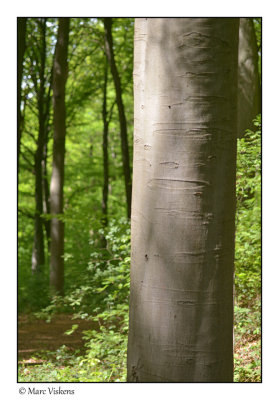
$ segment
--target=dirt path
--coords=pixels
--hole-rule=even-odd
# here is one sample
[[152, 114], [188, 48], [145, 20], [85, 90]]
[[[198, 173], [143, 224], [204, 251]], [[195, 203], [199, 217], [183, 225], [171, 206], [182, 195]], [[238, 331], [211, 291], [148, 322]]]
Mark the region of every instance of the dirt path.
[[[82, 320], [75, 319], [73, 320], [71, 315], [63, 314], [59, 314], [52, 319], [49, 323], [43, 320], [27, 315], [19, 315], [18, 320], [18, 357], [19, 361], [28, 360], [35, 353], [45, 350], [55, 351], [63, 345], [65, 345], [72, 351], [79, 349], [84, 350], [84, 342], [82, 338], [84, 330], [96, 329], [98, 327], [96, 323]], [[65, 335], [65, 331], [70, 330], [73, 324], [78, 324], [79, 326], [77, 330], [70, 335]]]

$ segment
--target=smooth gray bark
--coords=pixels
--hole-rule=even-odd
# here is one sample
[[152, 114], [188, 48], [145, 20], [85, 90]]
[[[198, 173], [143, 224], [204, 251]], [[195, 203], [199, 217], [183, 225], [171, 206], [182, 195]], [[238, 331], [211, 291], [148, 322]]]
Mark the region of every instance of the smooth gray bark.
[[130, 320], [128, 348], [128, 382], [231, 382], [233, 378], [233, 289], [235, 180], [237, 121], [237, 86], [238, 18], [143, 18], [135, 21], [134, 77], [134, 116], [135, 120], [134, 137], [134, 156], [132, 210], [132, 242]]
[[51, 223], [50, 267], [50, 287], [52, 292], [63, 295], [64, 287], [64, 232], [63, 209], [64, 164], [65, 150], [66, 120], [65, 91], [67, 76], [67, 58], [69, 34], [69, 18], [59, 18], [59, 24], [56, 48], [55, 53], [53, 75], [53, 122], [54, 126], [53, 149], [53, 162], [50, 189], [51, 214], [58, 216], [52, 218]]
[[261, 93], [258, 66], [258, 52], [255, 31], [252, 18], [240, 18], [239, 32], [238, 75], [238, 137], [243, 137], [247, 129], [254, 129], [253, 120], [261, 111]]

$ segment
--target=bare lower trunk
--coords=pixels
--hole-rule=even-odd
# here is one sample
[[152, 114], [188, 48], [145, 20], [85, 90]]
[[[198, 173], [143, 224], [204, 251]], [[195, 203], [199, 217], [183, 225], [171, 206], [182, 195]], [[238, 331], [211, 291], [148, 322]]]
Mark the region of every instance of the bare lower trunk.
[[237, 128], [236, 121], [238, 18], [167, 18], [163, 19], [136, 19], [135, 28], [134, 73], [135, 111], [133, 189], [132, 220], [132, 242], [130, 320], [128, 348], [128, 381], [137, 382], [231, 382], [233, 378], [233, 284], [236, 135]]
[[116, 100], [118, 109], [119, 117], [120, 128], [121, 144], [122, 156], [123, 168], [125, 183], [126, 198], [127, 204], [127, 215], [130, 219], [131, 211], [131, 178], [128, 141], [127, 128], [124, 106], [122, 99], [122, 92], [120, 79], [119, 75], [115, 61], [113, 47], [113, 42], [111, 29], [112, 23], [112, 18], [104, 18], [105, 34], [105, 49], [107, 57], [109, 62], [112, 75], [114, 81], [116, 96]]
[[66, 129], [65, 87], [67, 76], [67, 55], [69, 31], [69, 18], [59, 18], [59, 24], [57, 41], [55, 53], [53, 76], [53, 119], [54, 127], [53, 150], [53, 164], [50, 190], [51, 206], [51, 215], [58, 215], [52, 218], [51, 225], [50, 278], [50, 282], [51, 292], [63, 295], [64, 289], [64, 233], [63, 210], [63, 196], [64, 174], [65, 141]]

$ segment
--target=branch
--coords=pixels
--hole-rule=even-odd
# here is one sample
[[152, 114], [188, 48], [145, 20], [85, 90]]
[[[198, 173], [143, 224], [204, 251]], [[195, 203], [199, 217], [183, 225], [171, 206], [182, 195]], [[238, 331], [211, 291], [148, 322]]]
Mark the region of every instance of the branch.
[[37, 108], [36, 106], [32, 104], [32, 97], [30, 100], [26, 95], [26, 101], [27, 107], [29, 107], [31, 112], [38, 118], [38, 113]]
[[35, 136], [30, 130], [25, 127], [24, 130], [34, 141], [36, 145], [37, 144], [37, 140]]
[[83, 187], [79, 187], [75, 190], [68, 196], [67, 200], [68, 204], [72, 198], [81, 191], [86, 190], [92, 188], [93, 185], [91, 184], [92, 185], [88, 185]]
[[29, 155], [30, 153], [33, 159], [35, 155], [35, 153], [31, 150], [23, 143], [22, 142], [22, 146], [28, 153], [29, 151]]
[[34, 214], [31, 213], [27, 211], [21, 210], [23, 209], [18, 208], [18, 213], [19, 213], [29, 218], [34, 219]]

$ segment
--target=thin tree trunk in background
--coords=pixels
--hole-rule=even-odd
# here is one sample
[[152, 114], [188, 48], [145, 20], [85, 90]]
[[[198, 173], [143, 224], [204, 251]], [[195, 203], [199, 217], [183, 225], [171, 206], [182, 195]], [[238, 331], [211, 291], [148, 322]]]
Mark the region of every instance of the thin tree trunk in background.
[[41, 38], [40, 65], [40, 69], [39, 74], [40, 84], [37, 95], [39, 128], [37, 143], [37, 147], [35, 155], [35, 218], [34, 241], [31, 268], [33, 273], [40, 272], [45, 263], [44, 240], [44, 234], [43, 229], [44, 221], [42, 216], [43, 212], [43, 176], [42, 167], [45, 132], [45, 116], [44, 107], [45, 79], [46, 46], [46, 17], [40, 22]]
[[252, 18], [240, 18], [239, 34], [238, 71], [238, 137], [243, 137], [247, 129], [254, 129], [253, 120], [261, 111], [261, 94], [260, 81], [258, 67], [258, 53], [256, 37], [254, 26]]
[[23, 63], [24, 55], [26, 44], [26, 22], [27, 18], [18, 18], [17, 21], [17, 165], [19, 169], [19, 161], [20, 147], [22, 127], [22, 119], [21, 106], [22, 92], [21, 87], [22, 83], [23, 67]]
[[[49, 132], [45, 131], [45, 136], [46, 134], [45, 141], [43, 151], [42, 173], [43, 178], [43, 210], [44, 214], [50, 214], [50, 192], [48, 179], [47, 162], [47, 157], [48, 137], [48, 133]], [[51, 238], [50, 234], [51, 230], [50, 225], [50, 220], [47, 218], [44, 219], [44, 225], [47, 239], [48, 247], [49, 251], [50, 249], [50, 242]]]
[[63, 211], [63, 196], [64, 174], [65, 141], [66, 129], [66, 117], [65, 94], [65, 89], [67, 77], [67, 58], [69, 34], [69, 18], [59, 18], [59, 24], [56, 48], [55, 52], [53, 76], [53, 121], [54, 127], [53, 150], [53, 161], [50, 191], [51, 214], [58, 216], [51, 219], [51, 234], [50, 269], [50, 282], [51, 292], [63, 295], [64, 289], [64, 223], [61, 218]]
[[[49, 80], [49, 86], [47, 95], [46, 99], [45, 122], [44, 137], [43, 159], [42, 163], [43, 183], [43, 208], [44, 214], [50, 214], [50, 191], [48, 177], [47, 161], [48, 153], [48, 147], [50, 128], [50, 114], [51, 98], [51, 94], [53, 75], [53, 66], [52, 68]], [[48, 249], [50, 252], [51, 230], [51, 222], [49, 218], [45, 218], [44, 223], [47, 240], [48, 245]]]
[[43, 221], [42, 217], [43, 211], [43, 199], [42, 176], [42, 172], [41, 155], [40, 153], [42, 144], [38, 143], [36, 152], [35, 157], [35, 204], [36, 208], [35, 211], [35, 215], [34, 242], [33, 247], [31, 268], [33, 273], [40, 272], [42, 268], [45, 263], [44, 244]]
[[112, 29], [112, 18], [104, 18], [105, 36], [105, 49], [107, 57], [109, 62], [112, 75], [114, 82], [116, 94], [116, 100], [118, 108], [120, 128], [122, 157], [123, 168], [125, 183], [126, 199], [127, 203], [127, 215], [130, 219], [131, 211], [131, 174], [130, 167], [127, 128], [124, 106], [122, 98], [122, 94], [121, 83], [115, 60], [113, 48], [113, 41], [111, 27]]
[[146, 18], [135, 20], [134, 78], [135, 108], [132, 226], [131, 283], [128, 352], [128, 382], [233, 382], [233, 289], [236, 143], [237, 131], [237, 84], [238, 18]]
[[108, 151], [108, 130], [109, 122], [107, 116], [107, 88], [108, 72], [108, 68], [107, 61], [105, 61], [104, 79], [103, 96], [103, 106], [102, 110], [103, 124], [103, 171], [104, 175], [103, 188], [102, 209], [103, 215], [103, 225], [106, 227], [108, 223], [108, 211], [107, 207], [108, 199], [108, 194], [109, 174]]

